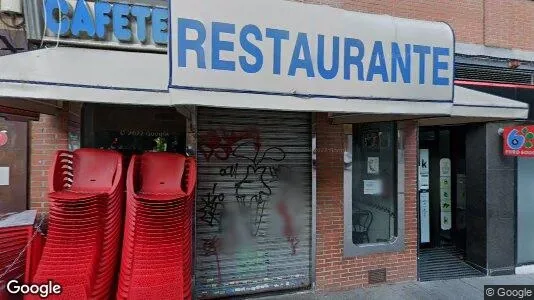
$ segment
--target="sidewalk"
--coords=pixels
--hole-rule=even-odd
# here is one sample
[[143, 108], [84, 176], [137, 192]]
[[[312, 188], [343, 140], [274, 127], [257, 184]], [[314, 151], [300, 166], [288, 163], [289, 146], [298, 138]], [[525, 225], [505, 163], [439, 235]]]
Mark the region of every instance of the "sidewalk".
[[356, 299], [428, 299], [432, 300], [465, 299], [484, 299], [484, 285], [534, 285], [534, 274], [528, 275], [514, 275], [457, 279], [426, 282], [407, 282], [403, 283], [386, 285], [344, 292], [327, 293], [325, 294], [320, 293], [314, 294], [310, 292], [305, 292], [279, 296], [272, 296], [261, 298], [263, 300], [285, 300], [294, 299], [298, 300], [317, 299], [339, 299], [343, 300]]

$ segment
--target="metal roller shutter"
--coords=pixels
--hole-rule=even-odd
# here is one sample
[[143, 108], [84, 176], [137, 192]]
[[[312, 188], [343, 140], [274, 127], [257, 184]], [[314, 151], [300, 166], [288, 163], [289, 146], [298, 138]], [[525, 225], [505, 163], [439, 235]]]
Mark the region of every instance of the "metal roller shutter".
[[310, 285], [311, 251], [311, 214], [312, 210], [311, 181], [311, 113], [200, 108], [198, 114], [198, 186], [196, 208], [196, 252], [195, 277], [196, 295], [200, 298], [210, 298], [306, 287]]

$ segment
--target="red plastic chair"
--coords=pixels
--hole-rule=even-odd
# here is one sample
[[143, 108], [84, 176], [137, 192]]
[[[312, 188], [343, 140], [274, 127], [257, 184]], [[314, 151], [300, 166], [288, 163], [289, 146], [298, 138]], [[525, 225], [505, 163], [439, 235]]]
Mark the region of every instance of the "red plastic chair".
[[196, 181], [196, 164], [194, 159], [179, 154], [159, 153], [146, 153], [140, 156], [133, 156], [128, 169], [127, 182], [127, 200], [120, 274], [117, 295], [117, 299], [159, 299], [163, 298], [184, 299], [191, 299], [192, 233], [192, 216], [193, 194]]
[[[122, 226], [122, 216], [125, 188], [122, 155], [116, 151], [92, 149], [80, 149], [73, 152], [58, 151], [49, 175], [50, 188], [49, 197], [50, 202], [48, 236], [36, 271], [31, 282], [40, 283], [52, 279], [62, 285], [64, 293], [54, 298], [70, 299], [74, 297], [82, 299], [108, 299], [112, 292], [120, 249], [120, 238]], [[29, 296], [25, 298], [32, 299], [36, 297]]]

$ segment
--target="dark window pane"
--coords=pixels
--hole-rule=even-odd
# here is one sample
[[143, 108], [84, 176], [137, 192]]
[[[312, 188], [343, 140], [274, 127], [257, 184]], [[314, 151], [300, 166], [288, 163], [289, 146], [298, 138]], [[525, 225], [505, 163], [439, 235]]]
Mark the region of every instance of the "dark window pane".
[[354, 244], [361, 244], [390, 242], [397, 235], [396, 220], [397, 207], [396, 178], [396, 155], [397, 151], [396, 144], [396, 131], [394, 122], [386, 123], [371, 123], [358, 125], [353, 127], [353, 138], [352, 199], [353, 203], [352, 208], [352, 238]]

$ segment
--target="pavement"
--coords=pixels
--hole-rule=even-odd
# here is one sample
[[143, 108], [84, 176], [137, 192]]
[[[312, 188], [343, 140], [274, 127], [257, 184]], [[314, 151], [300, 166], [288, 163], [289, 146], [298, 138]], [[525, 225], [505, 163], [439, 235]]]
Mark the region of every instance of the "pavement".
[[341, 292], [334, 292], [324, 293], [302, 292], [282, 295], [263, 297], [258, 299], [265, 300], [284, 300], [333, 299], [347, 300], [352, 299], [427, 299], [435, 300], [448, 299], [467, 299], [471, 300], [484, 299], [484, 285], [534, 285], [534, 274], [527, 275], [514, 275], [468, 278], [422, 282], [408, 282], [393, 284], [388, 284], [372, 287]]

